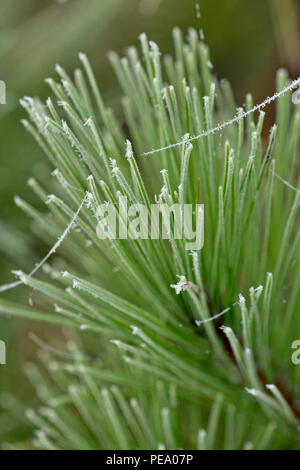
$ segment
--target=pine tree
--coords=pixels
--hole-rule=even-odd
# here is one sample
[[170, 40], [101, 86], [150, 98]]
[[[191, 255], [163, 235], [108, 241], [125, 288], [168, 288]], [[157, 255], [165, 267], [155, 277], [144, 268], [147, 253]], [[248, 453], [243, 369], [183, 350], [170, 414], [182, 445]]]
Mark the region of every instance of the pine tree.
[[[40, 293], [38, 309], [0, 298], [0, 312], [60, 325], [68, 339], [64, 351], [41, 344], [40, 364], [26, 364], [25, 371], [36, 391], [39, 404], [25, 413], [36, 429], [32, 443], [38, 449], [299, 449], [299, 368], [292, 362], [293, 344], [300, 336], [298, 309], [300, 293], [298, 209], [300, 200], [298, 163], [300, 119], [299, 106], [292, 103], [290, 81], [285, 70], [277, 73], [276, 122], [266, 135], [263, 106], [254, 113], [252, 95], [246, 96], [246, 109], [237, 108], [229, 82], [215, 78], [207, 47], [194, 29], [189, 30], [186, 43], [180, 29], [174, 29], [175, 58], [162, 56], [156, 44], [140, 36], [142, 55], [132, 46], [122, 59], [112, 52], [109, 57], [123, 92], [122, 107], [112, 109], [106, 105], [86, 55], [79, 53], [82, 69], [76, 69], [73, 81], [60, 66], [55, 67], [61, 81], [47, 79], [54, 97], [43, 103], [36, 98], [25, 97], [21, 102], [31, 119], [22, 121], [47, 156], [52, 167], [52, 178], [42, 183], [31, 177], [29, 184], [34, 192], [46, 205], [42, 213], [17, 196], [16, 204], [32, 218], [34, 231], [52, 249], [30, 274], [15, 271], [18, 281]], [[169, 240], [98, 239], [99, 207], [103, 204], [117, 204], [119, 196], [126, 196], [129, 202], [143, 204], [149, 209], [151, 204], [205, 204], [205, 240], [202, 250], [188, 252], [184, 240], [176, 239], [171, 227]], [[234, 117], [232, 123], [210, 131]]]

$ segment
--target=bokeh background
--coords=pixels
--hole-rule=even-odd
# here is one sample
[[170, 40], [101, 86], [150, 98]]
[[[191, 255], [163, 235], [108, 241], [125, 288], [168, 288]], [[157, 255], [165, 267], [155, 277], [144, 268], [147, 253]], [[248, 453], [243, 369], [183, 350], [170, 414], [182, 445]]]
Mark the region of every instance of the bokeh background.
[[[216, 75], [231, 80], [238, 105], [243, 104], [245, 93], [251, 91], [256, 103], [273, 92], [275, 71], [280, 67], [286, 67], [293, 78], [300, 76], [300, 0], [66, 0], [0, 0], [0, 79], [5, 81], [7, 88], [7, 103], [0, 108], [0, 285], [13, 279], [10, 270], [18, 268], [29, 271], [46, 250], [31, 233], [30, 221], [14, 204], [14, 196], [18, 194], [32, 203], [39, 204], [26, 184], [29, 177], [33, 175], [47, 178], [49, 174], [48, 164], [41, 151], [19, 123], [25, 113], [19, 105], [19, 99], [25, 95], [47, 97], [49, 90], [43, 78], [55, 75], [54, 68], [56, 63], [63, 65], [70, 74], [79, 64], [77, 56], [79, 51], [87, 52], [107, 102], [117, 107], [120, 92], [106, 56], [109, 49], [120, 53], [133, 44], [138, 44], [138, 35], [143, 32], [160, 45], [162, 52], [172, 52], [172, 28], [179, 25], [185, 33], [190, 26], [202, 30], [209, 45]], [[35, 360], [36, 348], [27, 335], [32, 331], [44, 338], [60, 333], [48, 327], [1, 317], [0, 322], [0, 338], [7, 343], [7, 366], [0, 365], [0, 443], [26, 439], [29, 429], [19, 409], [31, 402], [31, 392], [22, 371], [24, 361]], [[32, 302], [34, 294], [28, 293], [28, 289], [19, 288], [5, 294], [11, 299]], [[12, 403], [18, 420], [13, 420], [7, 411]], [[272, 107], [268, 119], [272, 120]]]

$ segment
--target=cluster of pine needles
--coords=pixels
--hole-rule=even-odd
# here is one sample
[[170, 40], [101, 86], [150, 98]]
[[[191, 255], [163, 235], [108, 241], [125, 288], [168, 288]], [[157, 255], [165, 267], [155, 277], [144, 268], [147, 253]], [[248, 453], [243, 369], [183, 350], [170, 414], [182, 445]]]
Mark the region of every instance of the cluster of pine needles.
[[[174, 29], [175, 58], [161, 55], [158, 46], [143, 34], [140, 38], [142, 53], [132, 46], [123, 59], [110, 52], [109, 58], [124, 94], [120, 107], [113, 109], [106, 105], [86, 55], [78, 54], [82, 68], [75, 71], [73, 80], [60, 66], [55, 67], [59, 80], [47, 79], [52, 95], [44, 104], [37, 98], [26, 97], [20, 102], [30, 117], [22, 122], [46, 154], [52, 167], [52, 175], [46, 182], [31, 178], [28, 184], [45, 205], [43, 212], [16, 196], [16, 203], [32, 220], [32, 232], [53, 249], [30, 275], [15, 270], [18, 281], [38, 293], [38, 307], [18, 304], [0, 297], [0, 313], [61, 325], [66, 339], [64, 350], [40, 342], [39, 362], [25, 364], [25, 373], [35, 389], [37, 398], [34, 407], [26, 410], [26, 417], [34, 426], [33, 436], [25, 442], [5, 444], [16, 448], [76, 449], [300, 449], [300, 367], [291, 362], [292, 343], [300, 337], [299, 306], [300, 297], [299, 230], [299, 154], [300, 108], [292, 103], [291, 90], [281, 95], [276, 101], [276, 122], [269, 131], [264, 123], [265, 111], [242, 115], [253, 108], [252, 96], [247, 94], [245, 107], [237, 109], [229, 83], [214, 76], [208, 49], [195, 30], [189, 30], [186, 40], [179, 29]], [[171, 230], [170, 239], [101, 240], [97, 237], [98, 207], [106, 203], [117, 204], [119, 196], [126, 196], [129, 204], [205, 204], [205, 243], [200, 251], [185, 251], [185, 240], [177, 240]], [[236, 122], [220, 131], [189, 141], [194, 136], [204, 133], [237, 115]], [[276, 85], [278, 93], [291, 83], [286, 71], [279, 70]], [[180, 145], [145, 155], [155, 149], [166, 148], [177, 141]]]

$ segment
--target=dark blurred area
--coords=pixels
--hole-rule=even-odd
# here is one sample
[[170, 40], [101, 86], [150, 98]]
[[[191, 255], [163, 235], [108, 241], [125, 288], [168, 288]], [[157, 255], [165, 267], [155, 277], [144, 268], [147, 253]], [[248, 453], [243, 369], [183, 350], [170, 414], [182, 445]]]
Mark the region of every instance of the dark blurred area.
[[[138, 36], [143, 31], [157, 43], [163, 52], [173, 52], [172, 29], [179, 25], [185, 33], [191, 27], [202, 29], [210, 49], [215, 72], [220, 77], [227, 77], [232, 84], [238, 105], [243, 104], [246, 91], [252, 91], [256, 103], [273, 92], [275, 84], [274, 75], [277, 68], [286, 67], [293, 78], [300, 75], [300, 2], [295, 0], [165, 0], [0, 0], [0, 79], [6, 83], [7, 91], [6, 104], [0, 105], [0, 257], [0, 285], [12, 280], [11, 269], [20, 268], [29, 271], [38, 259], [34, 252], [44, 255], [46, 248], [38, 245], [38, 241], [30, 236], [30, 220], [13, 204], [16, 193], [35, 204], [40, 204], [26, 184], [29, 177], [34, 175], [41, 179], [49, 177], [48, 163], [42, 152], [20, 123], [25, 114], [18, 101], [23, 95], [37, 96], [46, 99], [49, 93], [44, 77], [55, 76], [54, 65], [59, 62], [70, 74], [79, 66], [78, 52], [82, 51], [88, 54], [106, 102], [117, 103], [120, 91], [107, 58], [107, 51], [114, 50], [121, 54], [130, 44], [138, 45]], [[0, 392], [14, 390], [23, 393], [24, 380], [20, 374], [20, 364], [32, 354], [26, 332], [28, 328], [27, 323], [0, 318], [0, 338], [7, 342], [9, 366], [0, 366]], [[28, 292], [19, 288], [6, 294], [10, 299], [28, 301]]]

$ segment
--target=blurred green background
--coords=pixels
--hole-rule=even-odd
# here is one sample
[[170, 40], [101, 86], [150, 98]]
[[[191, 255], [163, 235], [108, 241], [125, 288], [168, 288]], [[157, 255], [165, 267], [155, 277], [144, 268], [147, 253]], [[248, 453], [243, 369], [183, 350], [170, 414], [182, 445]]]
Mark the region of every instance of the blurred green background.
[[[5, 81], [7, 88], [7, 104], [0, 106], [0, 128], [1, 135], [0, 158], [0, 285], [13, 279], [10, 271], [14, 268], [31, 269], [36, 261], [45, 253], [46, 247], [40, 246], [37, 239], [30, 236], [30, 222], [14, 204], [13, 198], [17, 194], [35, 204], [39, 204], [26, 184], [31, 175], [48, 178], [49, 172], [48, 164], [42, 152], [19, 123], [25, 112], [19, 105], [19, 99], [25, 95], [37, 95], [45, 99], [49, 92], [43, 78], [55, 75], [54, 68], [56, 63], [63, 65], [70, 73], [79, 65], [77, 55], [80, 50], [88, 54], [106, 101], [114, 105], [119, 98], [119, 89], [106, 56], [108, 51], [112, 49], [120, 53], [133, 44], [138, 44], [138, 35], [143, 32], [160, 45], [162, 52], [172, 52], [172, 28], [179, 25], [185, 33], [190, 26], [203, 30], [217, 75], [228, 78], [232, 83], [237, 101], [241, 106], [246, 92], [252, 91], [256, 103], [274, 91], [274, 73], [278, 67], [285, 66], [293, 78], [300, 75], [300, 32], [300, 1], [294, 0], [186, 0], [0, 0], [0, 79]], [[27, 385], [22, 373], [22, 362], [34, 358], [35, 350], [28, 338], [28, 331], [35, 330], [42, 336], [49, 336], [49, 327], [34, 325], [1, 317], [0, 322], [0, 338], [7, 343], [7, 365], [0, 368], [0, 441], [26, 437], [26, 425], [18, 424], [17, 433], [11, 420], [5, 411], [12, 399], [8, 391], [21, 402], [28, 393]], [[6, 294], [10, 299], [30, 302], [31, 294], [26, 289], [19, 288]]]

